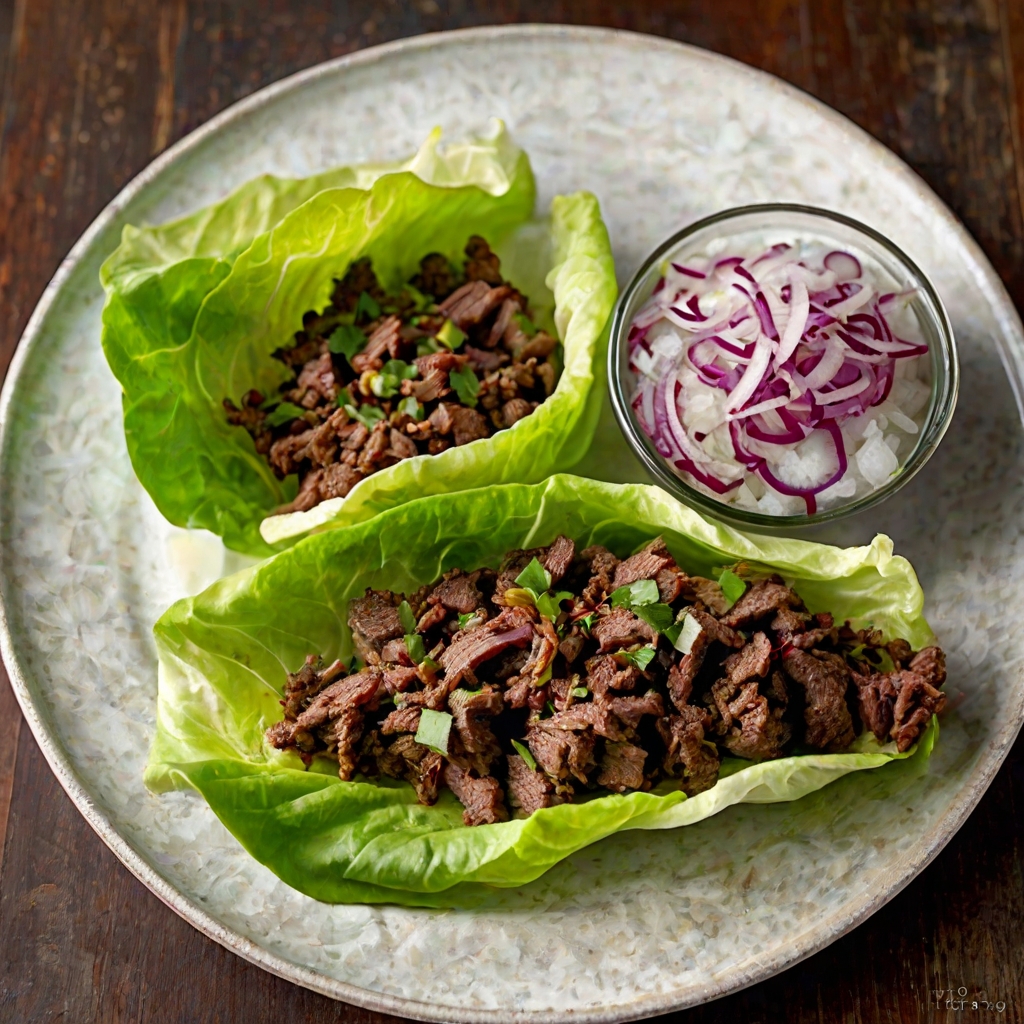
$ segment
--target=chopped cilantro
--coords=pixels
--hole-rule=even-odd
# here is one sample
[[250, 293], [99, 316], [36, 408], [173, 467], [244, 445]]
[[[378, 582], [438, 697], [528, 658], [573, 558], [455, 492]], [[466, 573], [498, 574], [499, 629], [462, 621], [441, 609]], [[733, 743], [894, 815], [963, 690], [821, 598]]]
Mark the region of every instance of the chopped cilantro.
[[466, 626], [477, 617], [475, 612], [469, 613], [458, 613], [459, 630], [466, 629]]
[[416, 366], [407, 363], [399, 359], [390, 359], [384, 365], [382, 369], [382, 373], [394, 376], [400, 380], [411, 379], [415, 378], [419, 372]]
[[462, 404], [471, 408], [475, 408], [477, 404], [477, 398], [480, 388], [480, 383], [473, 369], [467, 365], [458, 370], [452, 370], [449, 374], [450, 385], [456, 392]]
[[543, 593], [549, 589], [552, 581], [550, 573], [542, 565], [535, 556], [516, 578], [515, 582], [521, 587], [531, 590], [536, 594]]
[[406, 648], [411, 659], [414, 663], [419, 664], [426, 659], [426, 653], [422, 637], [418, 634], [414, 633], [409, 633], [404, 636]]
[[436, 340], [448, 348], [453, 351], [465, 342], [467, 336], [452, 320], [446, 320], [435, 336]]
[[726, 569], [719, 577], [718, 582], [726, 598], [731, 604], [735, 604], [746, 591], [746, 583], [738, 576], [730, 570]]
[[351, 363], [352, 358], [365, 347], [367, 338], [363, 331], [351, 324], [342, 324], [328, 337], [328, 346], [331, 353], [342, 354]]
[[425, 415], [425, 411], [422, 405], [412, 396], [408, 396], [398, 403], [398, 411], [409, 416], [417, 421], [422, 421]]
[[358, 320], [361, 315], [365, 315], [366, 319], [371, 321], [377, 319], [381, 314], [381, 308], [378, 302], [367, 292], [363, 291], [360, 295], [355, 310], [355, 319]]
[[558, 592], [554, 594], [545, 593], [534, 596], [536, 606], [541, 615], [545, 616], [553, 622], [561, 612], [560, 603], [573, 597], [572, 592]]
[[435, 711], [425, 707], [421, 712], [419, 724], [414, 741], [442, 755], [448, 755], [449, 740], [452, 723], [452, 717], [450, 713]]
[[413, 300], [413, 309], [418, 312], [424, 311], [432, 304], [432, 300], [416, 288], [410, 284], [404, 284], [404, 291]]
[[406, 634], [411, 634], [415, 632], [416, 628], [416, 619], [411, 607], [407, 601], [403, 600], [400, 604], [398, 608], [401, 625]]
[[289, 402], [283, 402], [267, 415], [265, 422], [268, 427], [275, 428], [293, 420], [304, 416], [305, 410]]
[[623, 652], [624, 658], [641, 671], [644, 671], [653, 659], [656, 652], [654, 646], [646, 646], [632, 652]]
[[372, 406], [364, 404], [357, 408], [347, 403], [344, 408], [349, 415], [363, 424], [368, 429], [372, 430], [375, 424], [385, 418], [383, 410], [376, 406]]
[[577, 686], [570, 691], [573, 697], [578, 698], [584, 698], [589, 695], [589, 691], [587, 687], [583, 686]]
[[442, 350], [433, 337], [427, 337], [419, 340], [417, 344], [417, 356], [424, 356], [436, 353]]
[[594, 613], [590, 613], [578, 621], [580, 625], [586, 633], [590, 634], [594, 618]]
[[674, 613], [669, 605], [661, 603], [634, 605], [633, 610], [636, 615], [659, 632], [663, 632], [673, 624]]
[[618, 588], [610, 596], [610, 600], [613, 607], [622, 606], [633, 609], [639, 606], [657, 603], [660, 597], [657, 585], [654, 580], [643, 579]]
[[551, 715], [555, 715], [556, 711], [552, 702], [550, 700], [546, 702], [545, 708], [549, 713]]
[[389, 398], [398, 393], [402, 380], [415, 378], [418, 374], [417, 368], [397, 359], [391, 359], [383, 366], [382, 370], [371, 378], [370, 389], [377, 397]]
[[530, 769], [536, 772], [537, 768], [537, 764], [535, 759], [527, 746], [512, 738], [512, 745]]
[[522, 312], [513, 315], [521, 331], [529, 338], [534, 337], [537, 333], [538, 329], [534, 323]]

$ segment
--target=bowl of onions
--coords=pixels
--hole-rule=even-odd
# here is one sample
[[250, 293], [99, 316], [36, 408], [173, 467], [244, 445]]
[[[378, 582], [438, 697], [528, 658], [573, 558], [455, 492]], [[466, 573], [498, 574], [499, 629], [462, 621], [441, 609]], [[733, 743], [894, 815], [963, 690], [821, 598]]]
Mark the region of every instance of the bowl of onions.
[[665, 488], [685, 502], [718, 517], [766, 531], [825, 522], [863, 511], [892, 495], [920, 470], [944, 435], [955, 407], [960, 372], [954, 338], [943, 305], [925, 275], [896, 245], [871, 228], [836, 213], [789, 203], [734, 208], [701, 220], [667, 239], [643, 264], [621, 296], [613, 318], [609, 354], [610, 390], [616, 417], [632, 449]]

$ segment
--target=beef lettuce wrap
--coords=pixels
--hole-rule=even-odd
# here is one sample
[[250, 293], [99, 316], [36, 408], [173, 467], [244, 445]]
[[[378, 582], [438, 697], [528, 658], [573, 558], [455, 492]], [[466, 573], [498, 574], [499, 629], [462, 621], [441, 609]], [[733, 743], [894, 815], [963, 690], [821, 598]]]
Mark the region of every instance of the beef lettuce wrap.
[[213, 206], [166, 226], [125, 229], [122, 243], [104, 266], [103, 345], [109, 364], [123, 387], [126, 440], [135, 471], [163, 514], [176, 525], [211, 530], [231, 548], [263, 556], [322, 524], [354, 523], [415, 497], [513, 480], [533, 481], [571, 465], [585, 452], [596, 422], [604, 330], [616, 293], [613, 263], [596, 199], [585, 193], [556, 197], [546, 220], [533, 221], [535, 189], [529, 161], [501, 129], [495, 137], [439, 150], [436, 132], [415, 157], [400, 164], [340, 168], [309, 179], [259, 178]]
[[846, 774], [929, 754], [943, 705], [944, 660], [922, 615], [923, 595], [912, 569], [885, 538], [848, 550], [803, 541], [749, 537], [703, 519], [656, 488], [557, 476], [537, 485], [504, 485], [418, 499], [363, 523], [308, 536], [286, 551], [173, 606], [155, 626], [160, 668], [157, 728], [145, 779], [152, 790], [197, 789], [247, 850], [294, 888], [323, 901], [465, 906], [491, 887], [522, 886], [573, 852], [619, 830], [688, 826], [734, 803], [795, 800]]

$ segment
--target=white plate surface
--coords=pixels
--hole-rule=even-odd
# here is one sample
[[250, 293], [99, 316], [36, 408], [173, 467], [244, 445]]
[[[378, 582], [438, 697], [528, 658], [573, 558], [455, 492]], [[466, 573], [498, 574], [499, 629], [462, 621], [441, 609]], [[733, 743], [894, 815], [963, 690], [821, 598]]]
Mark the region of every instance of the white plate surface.
[[[90, 823], [135, 874], [196, 927], [266, 969], [335, 997], [398, 1014], [441, 1020], [622, 1020], [693, 1004], [767, 977], [851, 929], [901, 888], [937, 853], [975, 805], [1011, 745], [1024, 713], [1023, 638], [1017, 609], [1024, 606], [1024, 437], [1014, 398], [1024, 365], [1024, 336], [1010, 300], [978, 248], [929, 189], [897, 159], [840, 116], [773, 78], [706, 52], [649, 37], [586, 28], [510, 27], [423, 37], [359, 53], [288, 79], [230, 109], [160, 158], [109, 206], [66, 259], [32, 319], [7, 379], [0, 408], [0, 572], [3, 654], [27, 719], [57, 775]], [[557, 192], [588, 188], [600, 196], [622, 283], [659, 239], [696, 218], [728, 206], [778, 199], [828, 206], [863, 220], [893, 237], [932, 278], [950, 314], [962, 350], [963, 386], [954, 425], [926, 470], [885, 507], [828, 534], [829, 539], [856, 543], [884, 530], [915, 563], [928, 595], [928, 617], [949, 653], [952, 704], [927, 771], [860, 773], [796, 804], [738, 807], [680, 833], [626, 833], [584, 851], [526, 888], [496, 895], [493, 906], [470, 913], [319, 904], [291, 890], [246, 855], [197, 796], [150, 796], [140, 778], [154, 723], [155, 659], [150, 626], [166, 605], [238, 564], [213, 539], [168, 527], [135, 480], [125, 452], [118, 389], [99, 351], [99, 266], [127, 222], [159, 221], [213, 201], [258, 172], [305, 175], [338, 163], [397, 158], [412, 151], [437, 123], [454, 139], [483, 128], [492, 115], [503, 118], [534, 161], [543, 207]], [[599, 474], [622, 451], [613, 423], [605, 422], [586, 464]]]

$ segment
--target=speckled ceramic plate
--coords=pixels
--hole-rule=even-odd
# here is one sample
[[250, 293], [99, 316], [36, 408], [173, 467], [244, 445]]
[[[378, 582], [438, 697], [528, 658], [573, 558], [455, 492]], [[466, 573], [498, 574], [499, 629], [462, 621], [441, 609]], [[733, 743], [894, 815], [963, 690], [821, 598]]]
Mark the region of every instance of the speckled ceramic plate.
[[[775, 79], [709, 53], [649, 37], [585, 29], [517, 27], [423, 37], [359, 53], [288, 79], [235, 106], [162, 156], [106, 209], [66, 259], [30, 322], [3, 391], [0, 520], [3, 653], [25, 715], [53, 769], [86, 818], [132, 872], [193, 925], [251, 961], [298, 983], [350, 1002], [423, 1019], [616, 1021], [694, 1004], [762, 979], [826, 945], [878, 908], [929, 863], [974, 807], [1013, 741], [1024, 711], [1023, 640], [1018, 610], [1024, 603], [1024, 435], [1015, 402], [1024, 366], [1022, 327], [1000, 283], [978, 248], [933, 194], [898, 160], [847, 121]], [[845, 543], [888, 532], [921, 573], [933, 626], [949, 652], [951, 704], [936, 751], [923, 773], [897, 766], [849, 777], [795, 804], [735, 807], [686, 831], [623, 833], [582, 852], [528, 887], [496, 894], [492, 905], [471, 913], [318, 904], [294, 892], [246, 855], [199, 798], [184, 793], [154, 798], [142, 786], [142, 767], [153, 727], [156, 678], [150, 626], [167, 604], [232, 567], [218, 540], [167, 527], [133, 477], [124, 447], [118, 389], [100, 354], [98, 267], [127, 222], [163, 220], [213, 200], [260, 171], [302, 176], [333, 164], [404, 156], [438, 123], [454, 138], [482, 128], [492, 114], [503, 118], [533, 159], [544, 205], [555, 192], [591, 188], [601, 199], [623, 281], [658, 240], [691, 220], [723, 207], [772, 199], [823, 205], [846, 212], [890, 234], [931, 276], [948, 309], [962, 349], [963, 386], [954, 425], [928, 468], [892, 501], [827, 536]], [[609, 418], [585, 463], [596, 473], [635, 473]]]

